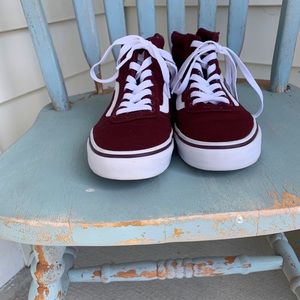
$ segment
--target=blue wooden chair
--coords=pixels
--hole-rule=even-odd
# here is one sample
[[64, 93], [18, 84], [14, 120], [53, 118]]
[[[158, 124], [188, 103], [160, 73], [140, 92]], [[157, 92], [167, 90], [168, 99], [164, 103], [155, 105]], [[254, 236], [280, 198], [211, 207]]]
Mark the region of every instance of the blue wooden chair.
[[[241, 171], [222, 173], [204, 172], [190, 168], [175, 155], [168, 170], [157, 178], [136, 182], [121, 182], [107, 180], [96, 176], [89, 170], [86, 159], [86, 140], [90, 129], [107, 105], [111, 95], [102, 93], [102, 87], [98, 86], [99, 93], [68, 97], [63, 79], [40, 0], [21, 0], [24, 11], [52, 102], [42, 110], [32, 129], [0, 157], [0, 238], [33, 245], [35, 257], [31, 267], [33, 279], [28, 299], [65, 299], [69, 282], [108, 282], [200, 277], [233, 274], [244, 274], [269, 270], [283, 269], [294, 293], [300, 298], [300, 263], [283, 232], [300, 229], [300, 161], [299, 156], [300, 140], [299, 133], [300, 89], [293, 86], [287, 87], [300, 20], [300, 2], [296, 0], [284, 0], [282, 7], [272, 67], [270, 91], [264, 89], [265, 111], [260, 120], [264, 135], [262, 157], [256, 165]], [[154, 244], [239, 238], [266, 235], [276, 255], [264, 257], [209, 257], [174, 259], [164, 261], [129, 263], [74, 269], [73, 265], [76, 252], [72, 246], [108, 246]], [[100, 59], [100, 42], [96, 25], [92, 0], [73, 0], [77, 20], [83, 48], [88, 63], [92, 65]], [[249, 0], [230, 0], [227, 45], [239, 53], [242, 47]], [[126, 34], [123, 0], [104, 0], [108, 28], [111, 41]], [[140, 34], [146, 36], [155, 33], [155, 9], [153, 0], [137, 0], [137, 8]], [[184, 31], [184, 0], [168, 0], [168, 34], [174, 30]], [[199, 25], [210, 29], [214, 28], [216, 12], [216, 0], [200, 0]], [[252, 92], [245, 84], [239, 84], [241, 99], [249, 99]]]

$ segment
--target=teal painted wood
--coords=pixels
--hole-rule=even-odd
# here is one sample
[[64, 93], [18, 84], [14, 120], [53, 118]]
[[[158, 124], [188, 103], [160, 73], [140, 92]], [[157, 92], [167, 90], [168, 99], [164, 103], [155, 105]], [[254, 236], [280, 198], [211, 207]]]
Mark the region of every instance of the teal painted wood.
[[[114, 40], [115, 40], [126, 35], [126, 27], [124, 11], [123, 0], [104, 0], [105, 13], [108, 29], [111, 44]], [[115, 47], [113, 50], [115, 60], [117, 60], [119, 52], [119, 48]]]
[[230, 48], [238, 54], [240, 54], [243, 46], [246, 26], [248, 10], [248, 4], [249, 0], [230, 0], [228, 20], [227, 35], [227, 44], [229, 48]]
[[94, 7], [93, 0], [73, 0], [73, 4], [80, 36], [81, 41], [84, 53], [90, 67], [92, 66], [100, 60], [101, 56], [100, 46], [100, 42], [98, 30], [96, 23], [95, 12]]
[[271, 246], [274, 250], [276, 254], [283, 256], [283, 270], [290, 284], [291, 289], [297, 297], [297, 299], [300, 299], [300, 263], [296, 254], [292, 247], [289, 243], [286, 237], [283, 233], [278, 233], [280, 234], [273, 235], [268, 238]]
[[137, 0], [136, 3], [137, 7], [138, 23], [139, 30], [139, 34], [144, 37], [147, 38], [151, 36], [156, 33], [155, 14], [155, 1], [153, 0]]
[[198, 27], [202, 27], [208, 29], [206, 30], [215, 31], [216, 19], [217, 4], [217, 0], [198, 0], [199, 6], [198, 25]]
[[297, 37], [299, 31], [300, 21], [300, 0], [284, 0], [282, 5], [279, 24], [278, 29], [272, 64], [271, 77], [271, 90], [274, 92], [284, 92], [287, 86], [292, 65], [296, 43]]
[[170, 48], [171, 46], [171, 40], [170, 38], [173, 31], [178, 31], [182, 33], [186, 32], [185, 31], [185, 4], [184, 0], [167, 0], [167, 11], [168, 29], [168, 33]]
[[[264, 91], [265, 103], [265, 112], [259, 120], [263, 134], [262, 156], [257, 164], [246, 169], [234, 172], [205, 172], [189, 167], [175, 153], [168, 171], [150, 180], [122, 182], [104, 179], [96, 176], [90, 171], [86, 159], [86, 141], [91, 128], [105, 109], [111, 99], [111, 95], [103, 95], [72, 98], [73, 105], [72, 110], [58, 114], [48, 106], [41, 112], [33, 128], [11, 148], [0, 156], [0, 238], [31, 244], [56, 245], [127, 245], [210, 240], [262, 235], [300, 229], [300, 211], [299, 207], [300, 185], [300, 163], [298, 151], [300, 147], [300, 138], [297, 131], [300, 121], [300, 89], [292, 87], [287, 93], [279, 94]], [[247, 85], [239, 85], [240, 101], [251, 110], [255, 110], [255, 95]], [[68, 142], [65, 136], [61, 132], [68, 132]]]
[[278, 270], [282, 268], [283, 260], [281, 256], [249, 257], [244, 255], [242, 256], [237, 256], [197, 258], [181, 258], [165, 260], [154, 262], [147, 261], [145, 262], [137, 262], [117, 264], [99, 266], [90, 268], [78, 269], [71, 270], [69, 273], [70, 282], [100, 282], [104, 283], [126, 281], [146, 281], [157, 280], [190, 278], [197, 277], [208, 277], [239, 274], [245, 275], [250, 273], [274, 270]]
[[21, 0], [23, 10], [32, 38], [35, 49], [40, 65], [44, 80], [47, 86], [49, 94], [55, 109], [63, 111], [69, 109], [68, 97], [65, 86], [61, 70], [53, 44], [48, 28], [48, 26], [41, 2], [40, 0]]

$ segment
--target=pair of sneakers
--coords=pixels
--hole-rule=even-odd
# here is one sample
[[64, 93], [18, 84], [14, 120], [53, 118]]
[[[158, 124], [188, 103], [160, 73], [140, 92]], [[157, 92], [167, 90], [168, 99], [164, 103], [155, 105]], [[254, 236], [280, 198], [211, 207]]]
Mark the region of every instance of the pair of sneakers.
[[[258, 160], [261, 150], [261, 131], [256, 121], [263, 108], [263, 98], [261, 90], [247, 68], [233, 51], [218, 44], [219, 34], [200, 28], [195, 35], [172, 32], [172, 55], [164, 50], [164, 38], [158, 34], [146, 39], [136, 35], [129, 35], [115, 41], [107, 50], [100, 61], [91, 68], [91, 75], [94, 80], [104, 84], [116, 80], [113, 97], [106, 111], [91, 131], [88, 141], [87, 148], [89, 165], [93, 172], [105, 178], [124, 180], [132, 180], [149, 178], [158, 175], [167, 169], [170, 163], [174, 146], [173, 136], [175, 139], [179, 154], [186, 163], [194, 167], [205, 170], [221, 171], [241, 169], [253, 164]], [[261, 103], [259, 111], [252, 116], [239, 102], [236, 87], [237, 73], [237, 65], [246, 79], [259, 96]], [[108, 79], [99, 79], [94, 71], [106, 58], [114, 46], [121, 46], [119, 57], [116, 66], [116, 73]], [[225, 72], [223, 77], [218, 62], [218, 53], [225, 56]]]

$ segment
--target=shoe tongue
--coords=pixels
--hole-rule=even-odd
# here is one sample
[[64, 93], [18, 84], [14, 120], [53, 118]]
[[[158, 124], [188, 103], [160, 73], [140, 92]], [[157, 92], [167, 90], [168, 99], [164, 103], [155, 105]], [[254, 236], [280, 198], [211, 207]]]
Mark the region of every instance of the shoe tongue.
[[[159, 48], [163, 49], [164, 45], [164, 37], [157, 33], [152, 36], [146, 39], [149, 41], [158, 48]], [[140, 54], [143, 54], [144, 58], [146, 58], [150, 56], [150, 55], [147, 50], [143, 49], [138, 49], [133, 52], [132, 61], [137, 61]]]
[[[144, 59], [150, 56], [150, 55], [147, 50], [143, 49], [138, 49], [134, 51], [130, 60], [126, 65], [127, 65], [127, 67], [123, 67], [128, 70], [129, 73], [128, 74], [135, 77], [136, 71], [132, 69], [128, 69], [130, 62], [138, 62], [141, 54], [142, 55]], [[157, 33], [152, 36], [146, 39], [149, 41], [157, 47], [163, 49], [164, 45], [164, 40], [163, 36]], [[126, 54], [122, 57], [122, 59], [125, 58]]]
[[191, 43], [195, 40], [201, 41], [204, 42], [210, 40], [217, 42], [219, 41], [219, 32], [212, 32], [207, 30], [203, 28], [199, 28], [196, 34], [182, 34], [176, 31], [172, 33], [171, 40], [173, 45], [172, 50], [172, 54], [175, 61], [178, 67], [180, 67], [187, 57], [195, 50], [192, 46], [191, 48]]
[[215, 32], [209, 31], [203, 28], [199, 28], [196, 34], [200, 39], [200, 40], [204, 42], [210, 40], [216, 42], [220, 41], [219, 40], [219, 32]]
[[[218, 42], [219, 40], [219, 32], [215, 32], [207, 30], [203, 28], [199, 28], [196, 34], [201, 40], [202, 42], [211, 41]], [[216, 59], [212, 61], [211, 60], [211, 64], [215, 64], [216, 65], [216, 69], [214, 73], [221, 74], [221, 69], [220, 71], [219, 63], [217, 59]], [[205, 76], [206, 78], [206, 74], [204, 74]], [[205, 71], [204, 73], [206, 73]]]
[[172, 55], [174, 60], [177, 65], [179, 69], [183, 63], [186, 59], [194, 50], [195, 49], [191, 47], [191, 43], [195, 40], [197, 40], [201, 41], [201, 37], [193, 34], [182, 34], [178, 32], [174, 31], [171, 36], [172, 46]]
[[157, 47], [163, 49], [164, 45], [164, 40], [163, 36], [157, 33], [151, 37], [147, 38], [147, 40], [151, 42]]
[[[207, 30], [203, 28], [199, 28], [196, 34], [182, 34], [178, 32], [173, 32], [171, 38], [172, 44], [173, 44], [172, 48], [172, 52], [173, 58], [179, 69], [189, 55], [193, 52], [195, 48], [191, 47], [191, 43], [195, 40], [203, 42], [210, 41], [219, 42], [219, 32], [212, 32]], [[218, 61], [217, 59], [210, 61], [210, 64], [216, 64], [216, 69], [210, 76], [216, 73], [221, 75], [221, 72]], [[203, 75], [207, 80], [207, 70], [203, 69]], [[194, 70], [193, 72], [198, 72]]]
[[[137, 72], [136, 70], [129, 68], [131, 62], [141, 63], [141, 59], [144, 60], [150, 56], [149, 52], [145, 49], [138, 49], [133, 52], [131, 59], [122, 67], [122, 71], [126, 70], [125, 71], [126, 76], [129, 75], [135, 77]], [[159, 48], [163, 49], [165, 41], [163, 36], [157, 33], [152, 36], [146, 39], [149, 41], [158, 48]], [[152, 63], [149, 67], [151, 70], [153, 67]], [[125, 54], [122, 59], [125, 58], [126, 54]]]

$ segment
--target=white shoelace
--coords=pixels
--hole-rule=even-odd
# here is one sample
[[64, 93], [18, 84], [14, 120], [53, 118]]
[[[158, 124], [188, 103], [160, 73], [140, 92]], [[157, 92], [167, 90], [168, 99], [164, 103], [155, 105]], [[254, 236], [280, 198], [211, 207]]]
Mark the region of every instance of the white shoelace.
[[[202, 42], [200, 41], [193, 41], [190, 47], [195, 47], [195, 50], [190, 54], [181, 67], [173, 81], [172, 86], [172, 91], [178, 95], [182, 94], [188, 85], [190, 80], [192, 81], [190, 87], [196, 89], [191, 92], [192, 104], [201, 103], [209, 103], [217, 104], [221, 102], [226, 103], [230, 103], [222, 88], [221, 83], [224, 79], [224, 83], [232, 95], [235, 99], [231, 99], [235, 106], [239, 106], [236, 82], [237, 80], [237, 66], [238, 66], [246, 80], [259, 96], [260, 102], [260, 109], [252, 116], [256, 118], [263, 112], [263, 95], [260, 88], [246, 66], [235, 53], [234, 51], [215, 42], [211, 41]], [[224, 78], [217, 73], [213, 74], [216, 69], [216, 64], [209, 64], [212, 60], [217, 59], [217, 54], [223, 54], [225, 58], [225, 74]], [[207, 79], [204, 78], [202, 68], [207, 70]], [[197, 70], [200, 74], [192, 74], [193, 69]]]
[[[94, 81], [102, 83], [108, 83], [117, 79], [121, 67], [131, 59], [134, 51], [140, 49], [145, 49], [150, 55], [148, 58], [144, 59], [144, 55], [138, 55], [138, 62], [131, 62], [128, 68], [135, 70], [136, 74], [135, 76], [127, 75], [125, 88], [131, 91], [124, 94], [123, 100], [116, 112], [117, 116], [119, 114], [143, 110], [152, 110], [152, 103], [150, 97], [152, 94], [150, 87], [154, 86], [150, 79], [144, 80], [153, 74], [149, 67], [152, 63], [152, 57], [157, 60], [160, 67], [165, 84], [163, 93], [164, 92], [169, 99], [170, 97], [170, 77], [173, 78], [177, 72], [177, 68], [170, 54], [166, 51], [157, 47], [151, 42], [137, 35], [129, 35], [114, 41], [112, 45], [107, 49], [100, 61], [93, 66], [90, 71], [90, 74]], [[116, 65], [116, 73], [109, 78], [103, 79], [98, 78], [95, 72], [95, 68], [105, 61], [111, 50], [118, 45], [122, 45]]]

